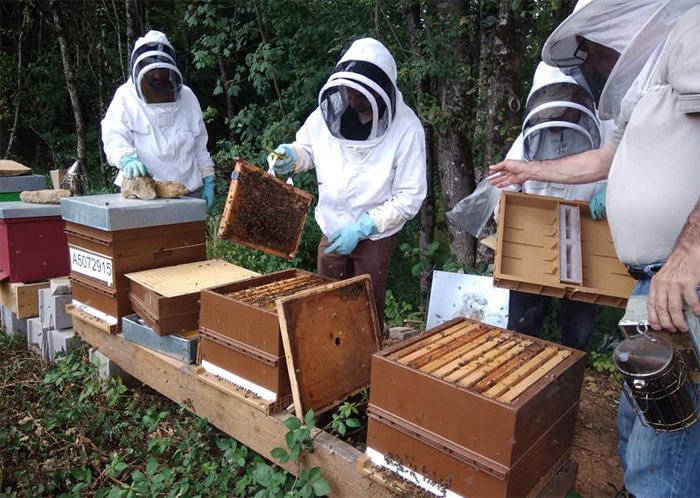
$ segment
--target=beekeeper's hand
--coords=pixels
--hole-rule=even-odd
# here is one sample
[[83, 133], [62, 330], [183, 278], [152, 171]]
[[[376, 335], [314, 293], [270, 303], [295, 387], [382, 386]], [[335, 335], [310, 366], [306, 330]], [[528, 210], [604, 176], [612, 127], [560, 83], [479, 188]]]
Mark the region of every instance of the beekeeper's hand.
[[359, 221], [348, 225], [336, 231], [328, 238], [329, 246], [324, 251], [325, 254], [336, 253], [345, 256], [351, 254], [359, 242], [378, 232], [376, 224], [369, 214], [365, 213]]
[[276, 174], [282, 176], [292, 172], [297, 160], [292, 144], [280, 144], [273, 152], [277, 157], [274, 168]]
[[144, 176], [148, 176], [148, 172], [146, 167], [139, 159], [136, 152], [131, 152], [124, 155], [120, 160], [120, 166], [126, 178], [130, 179], [134, 177]]
[[594, 220], [601, 220], [606, 218], [606, 186], [603, 186], [601, 190], [594, 195], [591, 199], [589, 205], [591, 216]]
[[208, 212], [212, 209], [215, 200], [214, 181], [214, 176], [207, 176], [203, 178], [203, 186], [201, 190], [200, 198], [206, 201]]

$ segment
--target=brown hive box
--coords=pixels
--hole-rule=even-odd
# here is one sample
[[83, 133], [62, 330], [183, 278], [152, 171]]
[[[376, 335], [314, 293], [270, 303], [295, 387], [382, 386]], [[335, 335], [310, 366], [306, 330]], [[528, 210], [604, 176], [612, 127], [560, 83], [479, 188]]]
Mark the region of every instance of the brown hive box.
[[458, 496], [503, 497], [535, 494], [546, 478], [558, 470], [568, 457], [572, 445], [584, 365], [584, 353], [555, 344], [462, 318], [457, 318], [427, 332], [422, 336], [401, 343], [374, 355], [372, 362], [367, 448], [367, 454], [374, 463], [403, 471], [419, 480], [426, 478], [445, 487]]
[[254, 393], [269, 401], [291, 396], [290, 386], [275, 300], [332, 280], [301, 270], [292, 269], [273, 273], [218, 287], [201, 291], [200, 326], [200, 346], [201, 362], [204, 369]]
[[235, 165], [229, 190], [218, 233], [219, 237], [271, 254], [291, 260], [296, 255], [304, 226], [313, 197], [306, 192], [294, 187], [241, 159], [237, 159]]
[[198, 329], [200, 306], [200, 294], [202, 289], [219, 286], [257, 276], [257, 273], [221, 260], [209, 260], [125, 274], [130, 281], [129, 290], [129, 299], [134, 310], [158, 335], [170, 335]]
[[587, 202], [566, 201], [559, 198], [510, 192], [505, 192], [501, 195], [497, 233], [497, 245], [494, 264], [494, 286], [502, 288], [617, 307], [624, 307], [635, 283], [617, 257], [607, 222], [603, 220], [598, 221], [591, 219]]
[[61, 200], [61, 213], [64, 220], [70, 260], [70, 276], [75, 300], [82, 305], [81, 309], [109, 323], [118, 327], [120, 318], [133, 312], [128, 297], [129, 282], [126, 273], [181, 264], [206, 259], [206, 204], [200, 199], [189, 198], [175, 199], [158, 199], [150, 201], [124, 199], [118, 194], [70, 197]]

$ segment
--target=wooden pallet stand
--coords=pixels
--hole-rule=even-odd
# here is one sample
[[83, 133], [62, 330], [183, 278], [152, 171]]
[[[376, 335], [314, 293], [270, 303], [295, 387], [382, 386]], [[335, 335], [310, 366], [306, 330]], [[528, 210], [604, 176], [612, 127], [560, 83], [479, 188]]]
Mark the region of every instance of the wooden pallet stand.
[[[273, 448], [285, 446], [285, 436], [288, 431], [283, 421], [290, 416], [285, 412], [266, 416], [264, 407], [242, 390], [234, 395], [235, 387], [208, 375], [202, 375], [199, 367], [190, 365], [127, 341], [120, 335], [109, 334], [90, 317], [71, 310], [74, 329], [82, 339], [108, 357], [128, 373], [175, 402], [186, 404], [193, 413], [208, 420], [211, 424], [261, 455], [268, 458]], [[347, 443], [319, 429], [314, 429], [312, 435], [314, 439], [314, 452], [303, 457], [302, 468], [320, 467], [331, 488], [330, 496], [340, 498], [388, 498], [393, 496], [390, 491], [361, 475], [357, 470], [357, 461], [363, 453]], [[281, 466], [289, 472], [295, 474], [300, 470], [295, 462], [289, 462]]]

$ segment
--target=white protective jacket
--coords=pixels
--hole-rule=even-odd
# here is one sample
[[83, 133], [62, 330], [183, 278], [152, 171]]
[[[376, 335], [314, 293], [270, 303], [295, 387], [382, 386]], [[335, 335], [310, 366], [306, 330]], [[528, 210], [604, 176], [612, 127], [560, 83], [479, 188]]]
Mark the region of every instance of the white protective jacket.
[[346, 225], [357, 221], [367, 212], [378, 228], [378, 233], [369, 238], [375, 240], [387, 237], [399, 231], [407, 221], [417, 214], [426, 195], [426, 156], [424, 130], [417, 116], [404, 102], [396, 84], [397, 71], [394, 59], [385, 47], [374, 39], [363, 39], [355, 42], [338, 63], [350, 60], [368, 61], [379, 67], [391, 80], [395, 88], [396, 102], [395, 115], [387, 131], [370, 145], [349, 145], [331, 134], [318, 107], [307, 119], [296, 135], [296, 140], [293, 144], [297, 158], [296, 172], [316, 168], [318, 182], [319, 198], [315, 213], [316, 219], [323, 233], [327, 236]]
[[[137, 94], [132, 78], [118, 88], [101, 124], [103, 145], [108, 162], [113, 166], [120, 167], [120, 159], [127, 153], [135, 152], [150, 174], [156, 180], [178, 181], [192, 191], [202, 187], [202, 177], [214, 175], [213, 161], [207, 150], [208, 135], [203, 120], [201, 108], [196, 97], [190, 88], [183, 85], [178, 99], [172, 103], [147, 104]], [[124, 174], [120, 171], [114, 182], [120, 186]], [[138, 41], [134, 49], [138, 49]]]
[[[601, 189], [605, 181], [583, 184], [566, 184], [537, 181], [527, 181], [521, 186], [512, 186], [506, 190], [518, 190], [529, 194], [551, 196], [569, 200], [577, 200], [588, 201]], [[528, 97], [528, 101], [539, 90], [550, 85], [555, 85], [559, 83], [576, 83], [576, 79], [557, 69], [540, 62], [533, 77], [533, 85]], [[517, 138], [506, 155], [506, 159], [521, 160], [525, 159], [523, 140], [523, 132]], [[599, 122], [600, 145], [604, 144], [607, 137], [613, 132], [615, 127], [612, 121]]]

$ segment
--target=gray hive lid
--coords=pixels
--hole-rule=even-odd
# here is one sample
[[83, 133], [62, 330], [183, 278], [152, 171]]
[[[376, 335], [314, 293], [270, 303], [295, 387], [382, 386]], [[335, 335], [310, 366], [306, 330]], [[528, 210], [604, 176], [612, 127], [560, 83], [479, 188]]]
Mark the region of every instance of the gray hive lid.
[[135, 199], [125, 199], [119, 194], [103, 194], [105, 195], [84, 196], [65, 198], [61, 199], [61, 209], [63, 220], [105, 231], [112, 231], [202, 221], [207, 220], [206, 201], [197, 198], [187, 197], [171, 199], [158, 199], [146, 201]]
[[41, 190], [46, 188], [46, 178], [42, 175], [22, 175], [20, 176], [12, 176], [0, 177], [0, 193], [30, 191]]
[[61, 217], [61, 209], [59, 205], [55, 204], [36, 204], [26, 203], [19, 201], [13, 201], [11, 202], [0, 202], [0, 219], [34, 218], [39, 217], [48, 217], [50, 216]]

